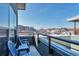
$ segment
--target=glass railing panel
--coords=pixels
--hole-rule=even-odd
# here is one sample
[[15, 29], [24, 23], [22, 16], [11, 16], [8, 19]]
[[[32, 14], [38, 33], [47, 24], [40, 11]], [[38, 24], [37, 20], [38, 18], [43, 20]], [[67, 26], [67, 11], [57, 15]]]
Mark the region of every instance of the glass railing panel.
[[[51, 41], [55, 42], [68, 48], [72, 47], [71, 46], [71, 44], [66, 42], [62, 41], [52, 38], [51, 37]], [[67, 39], [71, 40], [71, 37], [69, 36], [58, 36], [56, 37]]]
[[[55, 56], [57, 54], [58, 55], [57, 53], [59, 53], [59, 55], [63, 55], [67, 54], [65, 55], [79, 55], [79, 49], [78, 51], [79, 47], [79, 45], [78, 47], [79, 43], [78, 45], [79, 39], [78, 41], [79, 36], [75, 35], [77, 36], [67, 36], [69, 35], [62, 36], [64, 35], [60, 36], [61, 35], [56, 36], [52, 36], [40, 33], [39, 35], [41, 35], [40, 41], [46, 45], [44, 45], [43, 45], [42, 49], [43, 47], [46, 48], [43, 46], [47, 45], [48, 46], [48, 50], [51, 51], [53, 51], [52, 53], [52, 55], [54, 51], [55, 52]], [[49, 50], [49, 37], [51, 40], [50, 46], [51, 44], [50, 48], [51, 47]], [[41, 44], [39, 46], [43, 44], [38, 43]], [[53, 44], [53, 45], [52, 46], [52, 44]], [[54, 46], [54, 44], [55, 44], [55, 45]], [[58, 47], [58, 48], [57, 49], [57, 47]], [[51, 49], [52, 49], [53, 50], [51, 50]]]
[[39, 35], [39, 40], [43, 40], [48, 43], [47, 44], [47, 46], [49, 41], [47, 36]]
[[[71, 49], [78, 52], [79, 54], [79, 45], [71, 44]], [[71, 36], [71, 40], [79, 41], [79, 35], [73, 35], [75, 36]]]
[[[74, 52], [79, 53], [79, 45], [74, 44], [62, 41], [52, 38], [51, 37], [52, 42], [54, 42], [66, 47], [67, 48], [70, 50], [72, 50]], [[72, 36], [58, 36], [56, 37], [62, 38], [68, 40], [66, 39], [71, 40], [79, 41], [79, 36], [78, 35], [74, 35]]]

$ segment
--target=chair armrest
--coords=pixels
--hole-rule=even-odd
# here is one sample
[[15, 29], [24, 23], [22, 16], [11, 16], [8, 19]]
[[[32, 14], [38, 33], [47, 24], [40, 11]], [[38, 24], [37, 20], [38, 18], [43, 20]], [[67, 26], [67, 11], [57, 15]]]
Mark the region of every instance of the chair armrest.
[[18, 47], [17, 51], [21, 50], [19, 51], [24, 50], [30, 49], [28, 48], [30, 47], [26, 44], [22, 44]]

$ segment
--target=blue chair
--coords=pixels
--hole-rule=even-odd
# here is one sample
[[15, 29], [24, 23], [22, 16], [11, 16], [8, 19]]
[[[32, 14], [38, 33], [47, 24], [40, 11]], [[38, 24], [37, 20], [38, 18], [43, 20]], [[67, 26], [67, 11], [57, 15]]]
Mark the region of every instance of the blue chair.
[[[20, 45], [18, 49], [16, 49], [16, 47], [14, 43], [10, 40], [9, 39], [8, 43], [9, 55], [14, 56], [20, 56], [18, 55], [22, 56], [27, 55], [25, 56], [30, 55], [29, 52], [26, 51], [30, 48], [26, 45], [28, 44], [24, 44]], [[21, 53], [20, 54], [20, 52], [21, 52]]]
[[9, 55], [16, 56], [19, 54], [17, 53], [15, 44], [10, 40], [9, 39], [8, 44]]

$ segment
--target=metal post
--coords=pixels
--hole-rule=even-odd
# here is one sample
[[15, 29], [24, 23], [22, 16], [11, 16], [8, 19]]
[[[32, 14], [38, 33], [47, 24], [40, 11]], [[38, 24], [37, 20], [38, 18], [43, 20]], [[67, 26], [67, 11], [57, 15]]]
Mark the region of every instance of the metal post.
[[51, 39], [52, 38], [48, 37], [49, 45], [49, 54], [51, 54]]
[[[6, 31], [7, 41], [7, 43], [9, 39], [10, 40], [9, 34], [10, 34], [9, 30], [10, 32], [10, 12], [9, 3], [8, 5], [8, 29]], [[7, 52], [6, 54], [8, 57], [9, 53], [8, 46], [6, 42], [6, 50]]]
[[76, 22], [74, 22], [74, 33], [76, 36]]
[[[6, 56], [10, 55], [9, 54], [9, 51], [7, 43], [6, 44], [6, 49], [7, 53], [6, 51]], [[7, 42], [8, 42], [9, 38], [8, 40], [9, 36], [9, 29], [6, 30]]]
[[10, 36], [9, 38], [10, 32], [10, 7], [8, 3], [8, 27], [7, 34], [8, 38], [7, 36], [8, 40], [10, 40]]
[[16, 25], [14, 29], [15, 41], [16, 44], [17, 42], [17, 32], [18, 20], [18, 11], [16, 14]]
[[16, 23], [15, 34], [15, 43], [17, 44], [16, 47], [17, 48], [19, 44], [18, 35], [18, 31], [17, 33], [18, 29], [18, 11], [17, 9], [16, 18]]

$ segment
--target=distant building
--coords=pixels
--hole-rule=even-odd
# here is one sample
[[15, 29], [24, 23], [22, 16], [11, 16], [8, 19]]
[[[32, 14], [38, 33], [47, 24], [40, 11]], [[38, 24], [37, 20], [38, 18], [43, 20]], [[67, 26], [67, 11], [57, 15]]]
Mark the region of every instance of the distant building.
[[23, 36], [21, 35], [25, 36], [29, 35], [33, 35], [33, 32], [37, 30], [36, 29], [32, 27], [20, 25], [18, 25], [18, 35], [19, 35]]
[[[74, 29], [72, 28], [50, 28], [46, 29], [40, 29], [39, 32], [47, 34], [56, 35], [74, 35], [74, 31], [73, 33]], [[79, 28], [77, 28], [77, 29], [76, 32], [77, 30], [77, 35], [79, 35]]]

